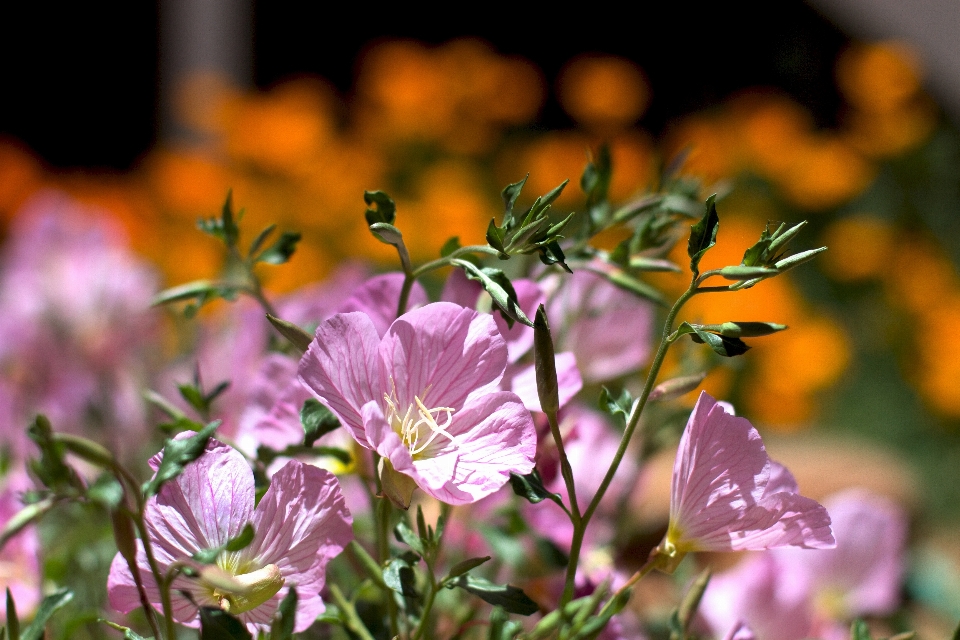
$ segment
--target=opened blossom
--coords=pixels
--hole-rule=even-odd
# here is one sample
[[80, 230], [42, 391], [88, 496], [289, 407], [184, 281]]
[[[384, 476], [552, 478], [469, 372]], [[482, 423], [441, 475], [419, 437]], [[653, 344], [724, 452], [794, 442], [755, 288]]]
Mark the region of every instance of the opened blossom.
[[673, 471], [669, 527], [666, 537], [657, 550], [667, 566], [675, 566], [686, 552], [752, 550], [789, 546], [809, 548], [833, 548], [835, 543], [827, 510], [814, 500], [801, 496], [795, 480], [788, 470], [769, 458], [758, 432], [746, 419], [733, 415], [731, 408], [702, 392], [693, 410], [681, 439]]
[[[145, 512], [148, 536], [162, 574], [180, 562], [189, 561], [196, 552], [220, 546], [239, 535], [249, 522], [256, 533], [250, 545], [238, 552], [221, 552], [212, 567], [200, 572], [200, 577], [178, 576], [171, 585], [173, 619], [190, 626], [198, 626], [198, 606], [219, 607], [240, 618], [252, 633], [268, 629], [280, 602], [292, 586], [299, 596], [294, 630], [299, 632], [307, 628], [325, 608], [320, 592], [324, 585], [326, 564], [352, 539], [351, 518], [336, 479], [330, 472], [291, 460], [273, 475], [270, 487], [255, 507], [254, 475], [241, 453], [211, 438], [204, 453], [148, 501]], [[126, 613], [140, 606], [138, 591], [126, 560], [118, 553], [112, 564], [108, 581], [109, 601], [115, 609]], [[137, 563], [149, 601], [160, 611], [161, 596], [151, 573], [142, 544], [138, 541]], [[157, 470], [162, 453], [149, 462]]]
[[508, 480], [510, 473], [527, 474], [533, 470], [537, 435], [529, 412], [515, 393], [497, 389], [508, 361], [507, 346], [491, 317], [452, 303], [437, 302], [407, 313], [392, 323], [382, 339], [369, 315], [359, 312], [339, 314], [318, 326], [315, 339], [300, 362], [299, 375], [303, 384], [338, 416], [360, 445], [376, 451], [382, 457], [381, 478], [385, 494], [402, 507], [408, 506], [416, 486], [446, 504], [469, 504], [497, 490]]

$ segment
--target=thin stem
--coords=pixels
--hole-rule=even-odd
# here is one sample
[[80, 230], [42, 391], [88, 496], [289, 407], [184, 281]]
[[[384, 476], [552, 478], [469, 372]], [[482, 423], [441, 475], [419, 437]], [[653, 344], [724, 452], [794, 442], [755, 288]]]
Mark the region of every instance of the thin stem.
[[495, 256], [499, 256], [499, 252], [488, 245], [470, 245], [456, 250], [446, 256], [424, 264], [412, 271], [413, 277], [419, 277], [430, 271], [450, 265], [451, 260], [456, 259], [471, 253], [481, 253]]
[[[382, 567], [390, 559], [389, 540], [390, 521], [392, 509], [390, 501], [385, 497], [381, 497], [376, 509], [376, 539], [378, 559]], [[392, 590], [385, 591], [391, 628], [391, 638], [399, 635], [398, 613], [397, 606]]]
[[345, 624], [349, 630], [355, 634], [362, 640], [375, 640], [369, 631], [360, 619], [353, 604], [347, 600], [337, 585], [331, 582], [329, 589], [333, 601], [346, 617]]
[[[429, 623], [429, 617], [437, 594], [441, 588], [441, 584], [437, 582], [434, 569], [437, 564], [442, 549], [443, 535], [447, 529], [445, 525], [440, 537], [435, 540], [435, 545], [431, 551], [424, 555], [430, 587], [421, 615], [420, 621], [413, 635], [411, 640], [419, 640], [425, 632]], [[442, 502], [440, 518], [445, 522], [449, 519], [452, 506]]]
[[[561, 472], [568, 495], [570, 506], [568, 513], [575, 531], [580, 530], [584, 527], [577, 498], [572, 468], [566, 453], [559, 427], [556, 411], [546, 412], [552, 435], [558, 450]], [[560, 607], [564, 606], [573, 598], [577, 563], [569, 562], [567, 568], [564, 590], [560, 602]], [[575, 556], [571, 548], [571, 557], [575, 557], [579, 557], [580, 549], [578, 544]]]
[[397, 317], [403, 315], [406, 311], [411, 291], [416, 278], [412, 273], [408, 272], [405, 277], [402, 286], [399, 298], [397, 312]]
[[[614, 457], [597, 491], [583, 515], [579, 527], [575, 524], [569, 562], [573, 569], [568, 569], [568, 582], [570, 573], [576, 570], [586, 529], [611, 483], [617, 471], [639, 422], [640, 417], [657, 378], [672, 340], [673, 325], [680, 310], [687, 301], [699, 292], [694, 278], [687, 289], [677, 300], [667, 315], [658, 349], [650, 367], [644, 387], [632, 410]], [[561, 600], [561, 606], [568, 601]]]

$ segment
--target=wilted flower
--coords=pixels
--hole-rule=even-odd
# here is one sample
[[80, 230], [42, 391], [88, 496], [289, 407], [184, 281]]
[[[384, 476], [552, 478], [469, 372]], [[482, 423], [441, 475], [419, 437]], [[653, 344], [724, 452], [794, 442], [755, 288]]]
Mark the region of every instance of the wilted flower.
[[[220, 607], [239, 617], [253, 633], [268, 628], [282, 598], [291, 587], [296, 587], [299, 596], [295, 627], [298, 632], [306, 629], [325, 608], [319, 592], [324, 586], [326, 564], [352, 539], [351, 516], [346, 507], [336, 477], [324, 470], [292, 461], [274, 474], [269, 489], [254, 508], [255, 488], [253, 474], [241, 453], [211, 438], [203, 455], [188, 465], [180, 476], [164, 485], [158, 495], [149, 500], [145, 512], [148, 535], [162, 573], [168, 571], [174, 563], [190, 559], [197, 551], [217, 547], [238, 536], [248, 522], [256, 533], [250, 545], [238, 552], [221, 552], [215, 562], [220, 571], [228, 574], [226, 582], [206, 580], [202, 571], [199, 578], [176, 577], [171, 587], [174, 619], [190, 626], [198, 625], [198, 606]], [[111, 606], [124, 613], [141, 606], [136, 586], [125, 559], [118, 553], [112, 564], [107, 585]], [[150, 601], [159, 610], [161, 599], [142, 546], [138, 541], [137, 563]], [[163, 454], [157, 454], [150, 462], [155, 471]]]
[[499, 489], [513, 472], [525, 475], [533, 469], [537, 435], [531, 417], [515, 393], [496, 390], [507, 362], [507, 347], [492, 318], [451, 303], [439, 302], [412, 311], [396, 319], [381, 339], [372, 320], [362, 312], [339, 314], [319, 326], [315, 338], [300, 364], [300, 380], [335, 413], [362, 446], [375, 450], [383, 457], [381, 475], [385, 493], [400, 506], [407, 506], [416, 485], [437, 499], [452, 504], [471, 503]]
[[770, 460], [758, 432], [746, 419], [735, 416], [727, 405], [702, 392], [690, 417], [680, 442], [673, 472], [669, 527], [665, 539], [656, 551], [665, 560], [666, 566], [674, 566], [689, 551], [710, 551], [756, 550], [787, 546], [810, 548], [833, 548], [835, 543], [826, 509], [814, 500], [799, 495], [796, 481], [784, 467]]

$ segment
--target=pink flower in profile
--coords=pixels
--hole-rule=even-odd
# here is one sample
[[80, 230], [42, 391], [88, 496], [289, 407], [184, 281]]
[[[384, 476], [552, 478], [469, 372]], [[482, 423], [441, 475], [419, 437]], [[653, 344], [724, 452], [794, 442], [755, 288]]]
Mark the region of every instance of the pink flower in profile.
[[338, 416], [360, 445], [377, 451], [384, 460], [380, 471], [385, 493], [396, 503], [406, 507], [416, 486], [445, 503], [462, 504], [474, 502], [502, 487], [511, 472], [526, 474], [533, 470], [537, 436], [531, 416], [515, 393], [497, 390], [507, 362], [507, 347], [491, 317], [451, 303], [437, 302], [410, 312], [395, 320], [382, 339], [368, 315], [359, 312], [339, 314], [318, 326], [315, 339], [300, 362], [300, 381]]
[[[352, 539], [351, 516], [346, 507], [336, 478], [329, 472], [292, 460], [274, 474], [269, 489], [254, 508], [255, 491], [253, 474], [241, 453], [211, 438], [204, 453], [147, 503], [145, 515], [149, 537], [161, 571], [201, 550], [216, 547], [237, 536], [249, 522], [256, 532], [253, 541], [240, 552], [222, 552], [215, 562], [235, 586], [226, 587], [200, 578], [177, 577], [171, 587], [174, 619], [189, 626], [198, 626], [198, 605], [224, 608], [244, 621], [252, 633], [268, 629], [281, 598], [295, 585], [299, 598], [295, 626], [297, 632], [305, 630], [325, 608], [320, 593], [324, 585], [326, 564]], [[140, 606], [136, 585], [125, 560], [118, 553], [112, 564], [107, 586], [111, 605], [124, 614]], [[138, 542], [137, 562], [150, 602], [160, 610], [160, 593], [152, 577], [142, 545]], [[157, 470], [162, 453], [149, 462]]]
[[783, 466], [771, 461], [756, 429], [745, 419], [733, 415], [729, 407], [702, 391], [681, 439], [673, 471], [669, 528], [664, 541], [657, 551], [675, 564], [686, 552], [752, 550], [791, 546], [810, 548], [833, 548], [835, 543], [827, 510], [814, 500], [799, 495], [796, 481]]

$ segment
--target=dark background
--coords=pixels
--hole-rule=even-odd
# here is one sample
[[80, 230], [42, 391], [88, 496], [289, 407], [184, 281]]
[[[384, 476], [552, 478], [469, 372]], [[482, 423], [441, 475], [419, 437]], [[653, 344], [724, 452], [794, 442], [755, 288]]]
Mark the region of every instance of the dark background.
[[[408, 10], [357, 8], [353, 17], [341, 4], [335, 17], [318, 7], [306, 8], [297, 3], [260, 0], [254, 3], [253, 83], [266, 88], [287, 76], [308, 73], [325, 76], [348, 97], [358, 58], [372, 40], [403, 36], [437, 44], [465, 34], [488, 39], [501, 53], [522, 55], [536, 62], [551, 81], [565, 62], [581, 52], [609, 52], [633, 59], [644, 69], [652, 85], [653, 101], [640, 124], [657, 135], [673, 117], [715, 104], [739, 89], [755, 86], [776, 86], [810, 109], [822, 127], [834, 123], [839, 103], [833, 80], [832, 64], [848, 38], [811, 8], [800, 1], [662, 4], [627, 15], [597, 3], [590, 4], [590, 13], [550, 14], [524, 9], [479, 14], [444, 23], [435, 13], [418, 15]], [[160, 71], [160, 6], [146, 1], [94, 7], [71, 4], [5, 7], [0, 13], [0, 133], [20, 140], [55, 167], [130, 168], [156, 141]], [[572, 124], [552, 98], [545, 108], [538, 126], [561, 129]]]

